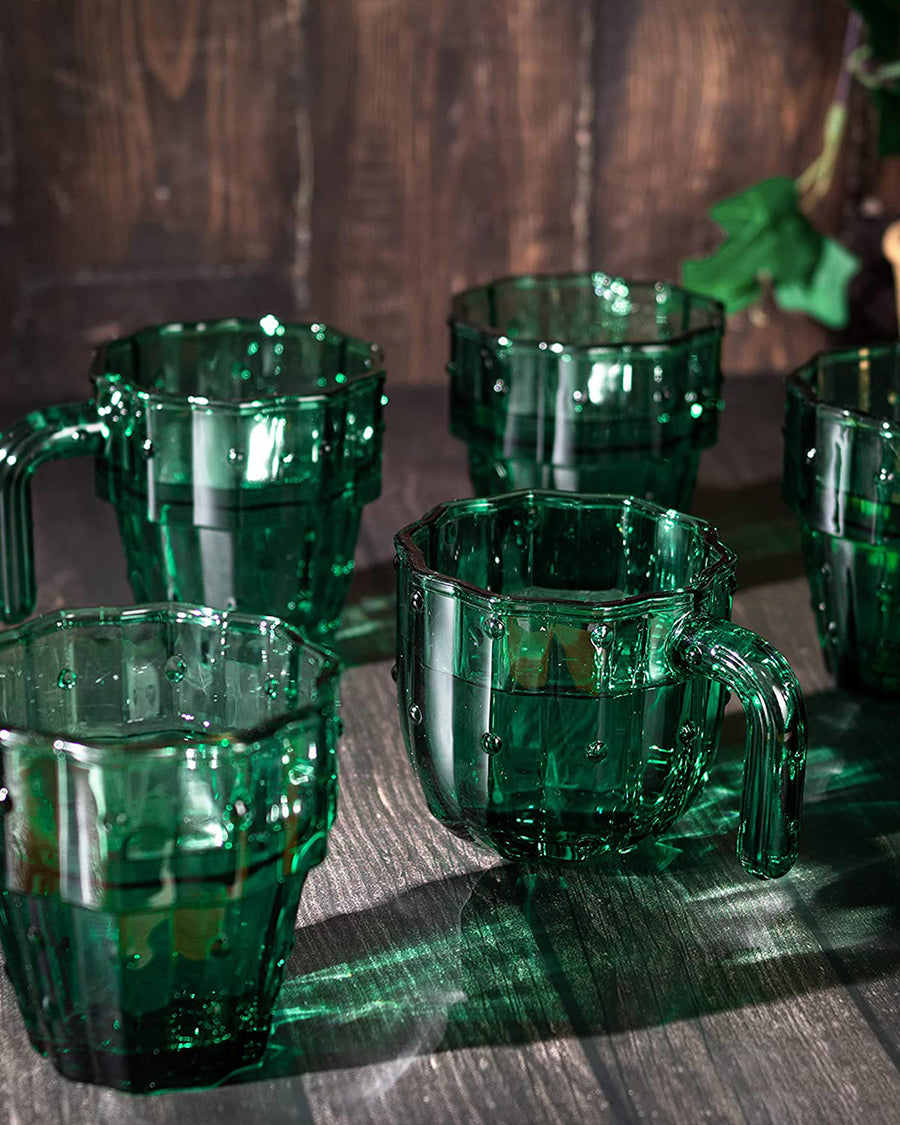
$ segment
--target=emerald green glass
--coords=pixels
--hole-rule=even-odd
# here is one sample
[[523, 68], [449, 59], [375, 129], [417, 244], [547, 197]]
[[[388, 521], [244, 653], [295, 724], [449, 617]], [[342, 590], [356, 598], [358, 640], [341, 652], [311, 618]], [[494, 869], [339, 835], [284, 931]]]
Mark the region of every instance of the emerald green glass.
[[762, 878], [783, 875], [796, 859], [806, 746], [805, 711], [799, 685], [787, 662], [768, 642], [729, 621], [736, 560], [707, 523], [633, 498], [526, 491], [441, 505], [397, 535], [398, 574], [397, 681], [402, 730], [430, 809], [447, 827], [514, 860], [585, 860], [609, 851], [627, 852], [644, 838], [665, 832], [700, 791], [717, 747], [726, 687], [739, 695], [746, 711], [747, 735], [738, 853], [745, 870]]
[[0, 636], [0, 927], [7, 968], [31, 1042], [67, 1077], [133, 1091], [211, 1084], [262, 1055], [292, 938], [299, 897], [307, 872], [324, 858], [336, 800], [337, 662], [280, 621], [184, 605], [77, 610], [47, 615]]
[[701, 450], [715, 443], [721, 402], [720, 346], [725, 320], [721, 304], [666, 283], [634, 283], [598, 273], [512, 277], [470, 289], [454, 296], [451, 308], [450, 414], [452, 432], [468, 444], [471, 481], [477, 496], [530, 488], [636, 495], [685, 510], [691, 502]]
[[814, 613], [826, 664], [842, 688], [881, 696], [900, 693], [900, 404], [900, 343], [822, 353], [792, 375], [787, 381], [784, 459], [784, 496], [799, 518]]
[[317, 324], [283, 324], [271, 315], [260, 320], [161, 325], [105, 344], [96, 353], [93, 365], [94, 399], [29, 414], [0, 438], [0, 591], [4, 621], [19, 621], [34, 608], [35, 592], [29, 477], [43, 461], [91, 453], [96, 457], [98, 494], [114, 503], [135, 600], [190, 602], [278, 616], [298, 625], [326, 630], [336, 626], [349, 586], [362, 507], [380, 492], [384, 371], [379, 348]]

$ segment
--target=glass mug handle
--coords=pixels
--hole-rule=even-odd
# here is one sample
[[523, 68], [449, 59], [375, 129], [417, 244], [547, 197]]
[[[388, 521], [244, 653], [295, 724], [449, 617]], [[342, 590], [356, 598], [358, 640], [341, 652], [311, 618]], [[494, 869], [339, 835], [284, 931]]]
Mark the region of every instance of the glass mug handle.
[[740, 822], [737, 841], [737, 856], [746, 871], [761, 878], [777, 878], [793, 867], [797, 854], [807, 744], [806, 709], [798, 680], [784, 657], [769, 643], [749, 630], [726, 620], [685, 617], [677, 624], [668, 645], [671, 664], [684, 672], [707, 675], [736, 693], [745, 707], [746, 740]]
[[98, 417], [93, 402], [59, 405], [30, 413], [0, 435], [0, 616], [5, 623], [20, 621], [34, 609], [36, 594], [30, 488], [30, 480], [35, 469], [48, 460], [95, 454], [101, 451], [106, 434], [106, 426]]

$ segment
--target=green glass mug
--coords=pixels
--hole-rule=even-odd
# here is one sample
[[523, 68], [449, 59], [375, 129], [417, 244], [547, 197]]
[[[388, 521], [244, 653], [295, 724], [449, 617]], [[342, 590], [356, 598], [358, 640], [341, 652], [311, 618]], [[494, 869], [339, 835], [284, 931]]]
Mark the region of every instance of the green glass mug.
[[362, 508], [380, 493], [384, 372], [379, 348], [317, 324], [286, 324], [269, 315], [257, 321], [232, 320], [156, 326], [100, 346], [93, 361], [94, 399], [31, 413], [0, 437], [0, 606], [4, 621], [19, 621], [34, 609], [35, 587], [30, 498], [30, 475], [45, 460], [94, 454], [98, 494], [114, 505], [136, 602], [181, 601], [276, 615], [298, 625], [326, 631], [336, 626], [349, 587]]
[[888, 697], [900, 694], [900, 343], [822, 353], [787, 379], [783, 483], [785, 499], [797, 514], [819, 637], [826, 665], [843, 689]]
[[609, 851], [628, 851], [643, 839], [666, 831], [700, 791], [717, 748], [726, 688], [738, 693], [747, 713], [747, 736], [738, 854], [746, 871], [763, 878], [783, 875], [796, 859], [806, 748], [805, 709], [798, 682], [784, 658], [767, 641], [729, 621], [736, 559], [707, 523], [633, 498], [527, 491], [442, 505], [398, 533], [397, 679], [401, 726], [430, 809], [448, 828], [513, 860], [585, 860]]
[[0, 635], [0, 932], [7, 968], [32, 1045], [68, 1077], [135, 1092], [214, 1083], [262, 1056], [288, 952], [306, 873], [323, 859], [336, 801], [337, 661], [278, 620], [184, 605], [88, 609], [49, 614]]
[[667, 283], [638, 283], [597, 273], [509, 277], [455, 294], [451, 307], [450, 412], [452, 432], [468, 444], [471, 483], [477, 496], [528, 488], [550, 488], [581, 492], [630, 494], [683, 510], [690, 506], [701, 452], [716, 441], [721, 400], [720, 348], [725, 316], [721, 304]]

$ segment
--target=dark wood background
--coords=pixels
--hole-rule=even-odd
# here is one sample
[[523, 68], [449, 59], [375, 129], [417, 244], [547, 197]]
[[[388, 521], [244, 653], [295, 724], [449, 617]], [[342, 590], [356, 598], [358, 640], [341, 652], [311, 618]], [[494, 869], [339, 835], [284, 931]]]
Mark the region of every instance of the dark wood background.
[[[158, 320], [267, 312], [321, 319], [383, 343], [395, 382], [436, 383], [443, 379], [447, 296], [456, 288], [508, 272], [596, 267], [636, 277], [677, 276], [680, 260], [710, 250], [718, 236], [704, 215], [709, 203], [767, 174], [798, 174], [818, 152], [822, 119], [836, 79], [848, 9], [840, 0], [289, 0], [3, 0], [0, 11], [0, 394], [46, 401], [84, 394], [88, 350], [101, 338]], [[867, 267], [856, 285], [852, 336], [895, 333], [889, 274], [879, 259], [878, 235], [900, 208], [896, 174], [873, 160], [871, 123], [859, 94], [838, 180], [817, 221], [862, 253]], [[782, 371], [828, 341], [826, 333], [801, 317], [764, 310], [732, 318], [727, 371]]]

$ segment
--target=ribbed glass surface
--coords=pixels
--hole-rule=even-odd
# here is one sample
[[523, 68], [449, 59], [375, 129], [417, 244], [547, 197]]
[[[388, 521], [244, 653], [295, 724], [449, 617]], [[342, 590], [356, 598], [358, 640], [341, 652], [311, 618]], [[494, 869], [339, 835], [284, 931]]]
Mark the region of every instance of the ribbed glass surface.
[[456, 294], [451, 307], [450, 403], [452, 431], [468, 444], [471, 483], [478, 496], [526, 488], [629, 494], [685, 510], [690, 504], [701, 450], [715, 442], [721, 401], [720, 346], [724, 320], [719, 304], [667, 284], [641, 284], [598, 273], [512, 277]]
[[80, 610], [45, 616], [0, 636], [0, 928], [6, 963], [32, 1044], [69, 1077], [134, 1091], [209, 1084], [257, 1058], [265, 1045], [305, 875], [324, 857], [336, 801], [337, 664], [280, 622], [190, 607], [159, 606], [117, 610]]
[[826, 664], [843, 688], [877, 694], [894, 694], [900, 691], [900, 437], [900, 344], [888, 345], [822, 354], [791, 376], [787, 383], [784, 463], [784, 494], [800, 522], [813, 607]]
[[672, 824], [701, 786], [718, 743], [724, 685], [739, 693], [749, 714], [740, 852], [746, 869], [764, 877], [784, 873], [796, 855], [805, 747], [804, 707], [793, 672], [768, 643], [729, 622], [735, 560], [706, 523], [648, 503], [617, 497], [522, 492], [443, 505], [398, 534], [398, 691], [401, 725], [430, 810], [451, 829], [514, 859], [587, 859], [607, 851], [626, 851]]
[[0, 437], [0, 590], [5, 620], [19, 620], [34, 607], [34, 590], [29, 479], [36, 466], [49, 459], [91, 453], [96, 456], [98, 493], [115, 505], [131, 585], [138, 601], [174, 600], [277, 615], [296, 624], [328, 631], [336, 624], [349, 587], [362, 507], [380, 494], [384, 374], [380, 349], [317, 324], [282, 324], [273, 316], [259, 320], [161, 325], [106, 344], [97, 351], [93, 365], [94, 401], [35, 412]]

